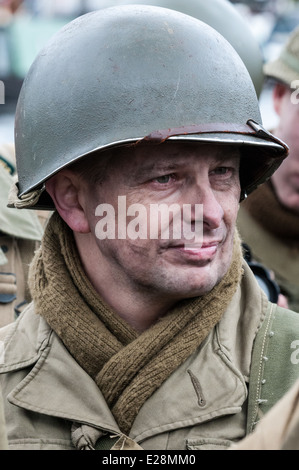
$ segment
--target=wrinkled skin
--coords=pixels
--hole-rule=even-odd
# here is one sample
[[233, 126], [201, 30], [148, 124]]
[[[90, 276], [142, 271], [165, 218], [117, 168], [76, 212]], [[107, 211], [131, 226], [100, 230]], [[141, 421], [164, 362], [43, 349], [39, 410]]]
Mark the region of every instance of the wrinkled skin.
[[[240, 196], [239, 167], [239, 150], [228, 146], [170, 143], [157, 146], [142, 146], [124, 150], [123, 156], [118, 153], [110, 158], [104, 181], [93, 186], [88, 179], [77, 178], [67, 169], [54, 176], [56, 191], [48, 183], [47, 188], [54, 199], [63, 199], [56, 204], [61, 215], [73, 229], [84, 268], [95, 288], [108, 303], [121, 315], [141, 330], [149, 325], [145, 322], [147, 307], [150, 313], [149, 324], [179, 300], [205, 294], [221, 280], [228, 270], [231, 260], [235, 226]], [[126, 208], [136, 203], [144, 207], [142, 224], [147, 224], [149, 235], [150, 213], [150, 204], [176, 204], [183, 210], [183, 204], [189, 204], [192, 209], [191, 225], [196, 224], [195, 204], [202, 205], [202, 227], [203, 239], [195, 242], [173, 236], [171, 219], [168, 238], [156, 237], [118, 239], [118, 221], [125, 213], [119, 213], [118, 196], [125, 196]], [[97, 208], [104, 203], [114, 207], [116, 239], [99, 239], [99, 223], [101, 219]], [[132, 312], [141, 310], [143, 314], [140, 325]], [[66, 184], [64, 180], [72, 180], [76, 190], [70, 190], [70, 183]], [[126, 220], [127, 225], [137, 216], [132, 213]], [[80, 211], [74, 209], [77, 200], [80, 204]], [[64, 191], [56, 190], [62, 186]]]

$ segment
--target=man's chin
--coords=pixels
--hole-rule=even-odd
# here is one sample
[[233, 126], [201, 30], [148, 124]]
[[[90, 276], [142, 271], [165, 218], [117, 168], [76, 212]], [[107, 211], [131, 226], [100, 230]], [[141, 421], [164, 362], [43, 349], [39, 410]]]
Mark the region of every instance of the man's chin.
[[177, 289], [177, 293], [180, 293], [180, 298], [191, 298], [195, 297], [202, 296], [210, 292], [221, 280], [217, 278], [206, 278], [200, 281], [198, 279], [197, 283], [193, 278], [190, 283], [186, 283], [186, 284], [182, 282], [178, 285]]

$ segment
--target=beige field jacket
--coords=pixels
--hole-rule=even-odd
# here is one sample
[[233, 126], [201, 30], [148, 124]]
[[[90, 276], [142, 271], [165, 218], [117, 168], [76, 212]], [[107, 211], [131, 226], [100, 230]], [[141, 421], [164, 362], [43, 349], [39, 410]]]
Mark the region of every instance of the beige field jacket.
[[[246, 266], [242, 282], [221, 320], [211, 332], [199, 349], [181, 365], [143, 405], [132, 427], [129, 437], [143, 450], [182, 450], [227, 449], [232, 443], [240, 441], [246, 434], [246, 415], [249, 377], [253, 344], [258, 329], [266, 313], [268, 300], [258, 285], [250, 269]], [[8, 439], [10, 449], [54, 450], [59, 449], [93, 449], [101, 436], [122, 436], [120, 431], [100, 391], [93, 380], [80, 367], [45, 321], [34, 310], [34, 305], [30, 304], [16, 322], [0, 330], [0, 386], [3, 392]]]

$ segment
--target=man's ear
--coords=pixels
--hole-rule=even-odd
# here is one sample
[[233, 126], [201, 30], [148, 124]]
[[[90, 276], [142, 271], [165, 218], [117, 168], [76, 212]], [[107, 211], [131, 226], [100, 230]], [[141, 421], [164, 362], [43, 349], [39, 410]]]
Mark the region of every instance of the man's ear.
[[50, 195], [55, 205], [56, 209], [62, 218], [74, 232], [85, 233], [89, 233], [90, 231], [89, 224], [82, 203], [81, 196], [83, 189], [82, 180], [72, 171], [65, 169], [52, 176], [46, 183], [46, 190]]

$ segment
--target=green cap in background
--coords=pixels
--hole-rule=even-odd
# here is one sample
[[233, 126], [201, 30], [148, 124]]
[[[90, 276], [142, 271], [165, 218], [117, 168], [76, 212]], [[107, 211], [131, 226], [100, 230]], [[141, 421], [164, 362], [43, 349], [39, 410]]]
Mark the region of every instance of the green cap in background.
[[286, 43], [277, 59], [269, 62], [264, 65], [264, 72], [265, 76], [269, 78], [273, 78], [282, 82], [290, 86], [294, 80], [299, 80], [299, 26], [294, 29]]

